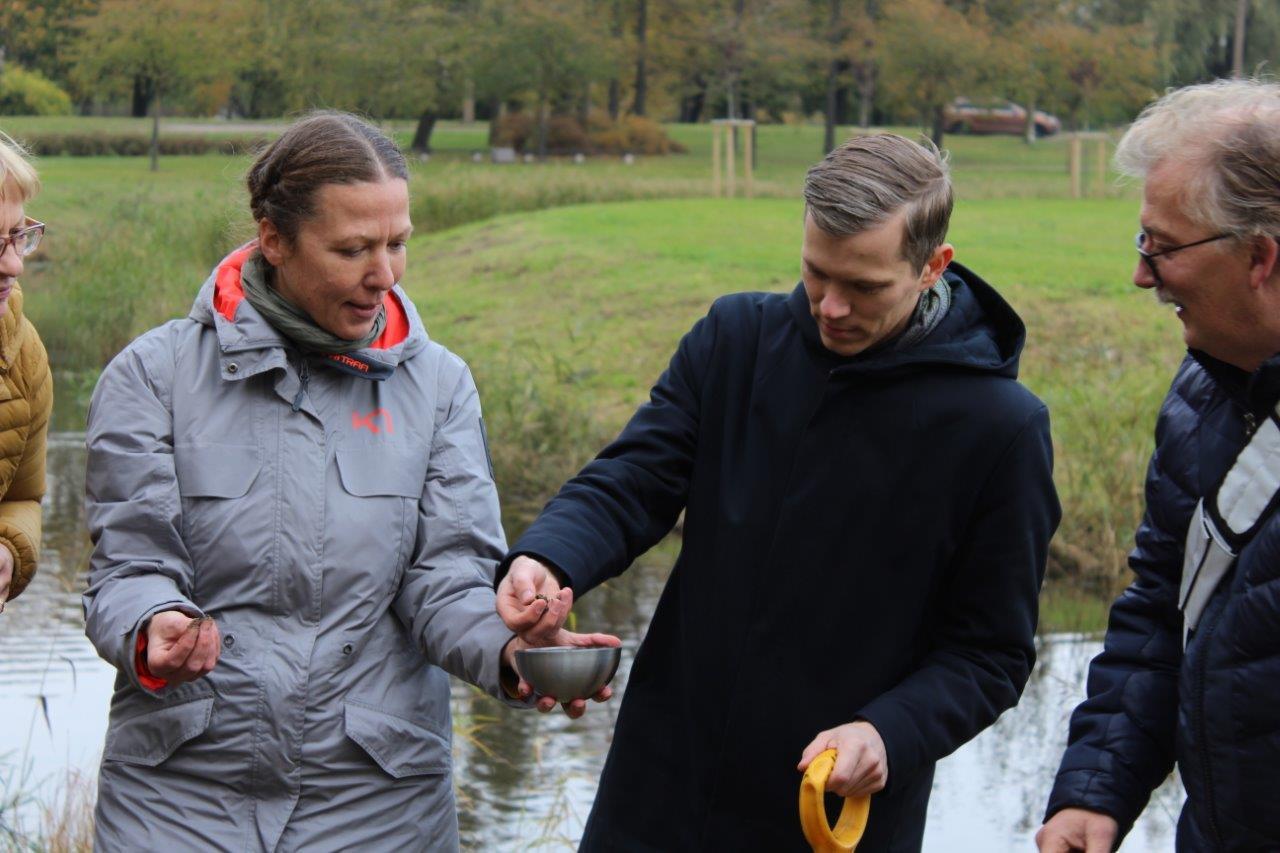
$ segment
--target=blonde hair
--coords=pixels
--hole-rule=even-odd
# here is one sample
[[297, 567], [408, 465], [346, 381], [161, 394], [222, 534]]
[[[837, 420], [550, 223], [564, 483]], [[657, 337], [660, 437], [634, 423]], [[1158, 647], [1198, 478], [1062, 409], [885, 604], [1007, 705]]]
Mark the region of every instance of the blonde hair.
[[0, 131], [0, 200], [4, 200], [11, 185], [16, 188], [20, 196], [19, 200], [24, 202], [32, 198], [39, 192], [40, 184], [36, 170], [28, 159], [27, 153], [23, 147], [2, 131]]
[[807, 172], [804, 188], [806, 211], [823, 231], [837, 237], [853, 235], [880, 225], [902, 210], [906, 211], [905, 233], [902, 246], [902, 256], [919, 270], [945, 240], [953, 205], [953, 195], [947, 160], [931, 143], [919, 144], [896, 134], [879, 133], [855, 137], [836, 148]]
[[1280, 84], [1261, 79], [1234, 79], [1190, 86], [1169, 92], [1146, 108], [1119, 142], [1115, 158], [1119, 171], [1141, 179], [1160, 162], [1172, 157], [1191, 164], [1191, 172], [1181, 191], [1187, 213], [1202, 224], [1237, 237], [1280, 236], [1280, 106]]

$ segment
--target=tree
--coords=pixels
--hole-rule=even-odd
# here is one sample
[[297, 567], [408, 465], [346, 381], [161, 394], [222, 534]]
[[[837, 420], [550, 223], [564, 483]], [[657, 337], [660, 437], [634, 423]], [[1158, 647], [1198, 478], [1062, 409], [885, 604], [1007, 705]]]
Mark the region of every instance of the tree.
[[71, 47], [79, 33], [77, 20], [92, 12], [98, 5], [97, 0], [5, 0], [0, 5], [0, 47], [6, 60], [35, 71], [66, 88], [71, 84]]
[[231, 69], [233, 56], [223, 40], [227, 34], [241, 28], [236, 18], [242, 7], [217, 0], [103, 0], [97, 10], [78, 21], [82, 33], [72, 49], [75, 76], [87, 90], [100, 85], [121, 92], [142, 89], [152, 116], [151, 170], [158, 169], [159, 122], [163, 99]]
[[956, 97], [973, 93], [974, 86], [984, 76], [979, 64], [989, 53], [987, 36], [980, 11], [968, 17], [939, 0], [901, 0], [888, 6], [880, 28], [881, 40], [878, 45], [878, 62], [881, 73], [881, 90], [889, 101], [902, 110], [918, 114], [922, 127], [928, 128], [934, 144], [941, 148], [944, 131], [943, 109]]
[[355, 111], [378, 119], [417, 118], [411, 149], [429, 154], [434, 126], [441, 115], [457, 107], [466, 91], [478, 3], [470, 0], [436, 0], [430, 4], [405, 0], [363, 0], [358, 5], [342, 0], [252, 0], [262, 6], [270, 37], [256, 43], [269, 54], [240, 70], [240, 91], [265, 92], [293, 110], [320, 106]]
[[822, 156], [826, 156], [835, 146], [835, 130], [837, 122], [837, 109], [840, 78], [848, 63], [845, 56], [844, 46], [849, 34], [843, 8], [846, 4], [843, 0], [825, 0], [825, 43], [826, 85], [824, 133]]
[[[1233, 71], [1238, 53], [1242, 73], [1248, 74], [1261, 65], [1272, 62], [1280, 52], [1280, 5], [1272, 0], [1095, 0], [1094, 19], [1114, 24], [1143, 24], [1150, 35], [1158, 58], [1160, 86], [1179, 86], [1227, 76]], [[1237, 28], [1244, 23], [1243, 32]]]
[[988, 0], [985, 10], [991, 29], [991, 40], [998, 48], [984, 66], [983, 88], [1000, 97], [1006, 97], [1025, 107], [1024, 141], [1031, 145], [1037, 138], [1035, 116], [1048, 89], [1056, 84], [1049, 74], [1043, 61], [1042, 47], [1058, 38], [1057, 29], [1071, 24], [1062, 13], [1061, 0]]
[[636, 8], [635, 28], [636, 48], [634, 95], [633, 100], [632, 113], [639, 116], [645, 116], [646, 110], [648, 83], [647, 69], [648, 47], [648, 0], [635, 0]]
[[866, 129], [869, 125], [878, 74], [877, 53], [878, 36], [872, 0], [863, 0], [863, 4], [850, 27], [843, 45], [843, 52], [853, 72], [859, 100], [859, 126]]
[[803, 71], [801, 60], [809, 46], [804, 22], [805, 10], [800, 5], [780, 0], [723, 0], [704, 4], [705, 33], [715, 65], [715, 74], [724, 90], [727, 118], [744, 118], [743, 98], [751, 105], [747, 112], [754, 116], [754, 105], [768, 89], [776, 87], [795, 88]]
[[1139, 25], [1122, 26], [1103, 25], [1092, 28], [1061, 24], [1045, 30], [1034, 48], [1037, 68], [1045, 83], [1040, 95], [1045, 106], [1063, 116], [1069, 128], [1079, 129], [1101, 123], [1126, 119], [1155, 96], [1154, 84], [1158, 76], [1156, 56], [1147, 29]]
[[852, 70], [860, 100], [860, 124], [865, 127], [869, 122], [870, 108], [873, 97], [876, 62], [875, 51], [876, 37], [871, 0], [817, 0], [811, 23], [813, 29], [812, 40], [823, 45], [823, 50], [818, 55], [825, 81], [823, 156], [835, 146], [835, 132], [839, 117], [840, 95], [847, 85], [846, 74]]
[[486, 7], [486, 15], [490, 23], [481, 59], [476, 66], [477, 87], [503, 100], [532, 94], [535, 104], [537, 151], [539, 158], [546, 156], [547, 127], [551, 108], [570, 102], [577, 102], [585, 85], [594, 80], [606, 79], [617, 70], [609, 51], [610, 40], [607, 29], [597, 16], [587, 15], [583, 0], [490, 0]]

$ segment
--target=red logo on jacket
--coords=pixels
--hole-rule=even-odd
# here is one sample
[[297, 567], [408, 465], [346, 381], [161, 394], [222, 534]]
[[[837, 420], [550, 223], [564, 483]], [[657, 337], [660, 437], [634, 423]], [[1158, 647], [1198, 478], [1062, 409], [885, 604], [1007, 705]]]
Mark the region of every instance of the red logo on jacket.
[[361, 415], [357, 411], [352, 411], [352, 427], [355, 432], [364, 427], [376, 435], [383, 431], [389, 434], [394, 434], [392, 414], [384, 408], [378, 408], [365, 415]]

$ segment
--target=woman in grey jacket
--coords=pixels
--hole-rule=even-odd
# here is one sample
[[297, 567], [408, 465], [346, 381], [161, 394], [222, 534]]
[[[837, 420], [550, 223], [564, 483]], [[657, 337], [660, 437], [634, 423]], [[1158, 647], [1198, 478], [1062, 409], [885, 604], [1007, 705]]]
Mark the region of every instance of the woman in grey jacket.
[[[523, 643], [617, 644], [604, 634], [513, 637], [494, 612], [493, 569], [506, 551], [476, 390], [464, 362], [428, 338], [411, 302], [399, 287], [410, 229], [406, 162], [391, 140], [350, 114], [318, 113], [298, 122], [260, 155], [247, 178], [259, 238], [225, 258], [206, 281], [188, 317], [165, 324], [134, 341], [104, 371], [93, 398], [88, 425], [87, 509], [94, 550], [85, 601], [87, 632], [100, 654], [119, 669], [100, 775], [95, 837], [98, 849], [335, 850], [452, 850], [459, 844], [452, 788], [448, 673], [515, 705], [530, 703], [512, 667], [513, 652]], [[550, 601], [548, 625], [559, 625], [572, 601]]]

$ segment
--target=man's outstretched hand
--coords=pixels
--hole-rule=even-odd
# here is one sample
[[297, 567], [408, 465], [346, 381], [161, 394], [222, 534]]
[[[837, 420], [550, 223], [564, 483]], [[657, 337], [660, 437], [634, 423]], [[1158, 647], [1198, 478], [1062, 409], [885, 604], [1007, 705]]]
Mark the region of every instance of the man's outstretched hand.
[[555, 645], [550, 641], [563, 624], [571, 605], [566, 605], [557, 621], [555, 612], [544, 620], [561, 590], [561, 583], [552, 569], [539, 561], [526, 556], [517, 556], [497, 589], [497, 608], [499, 614], [509, 629], [520, 635], [533, 646]]
[[[503, 663], [519, 674], [514, 655], [519, 649], [554, 646], [591, 647], [622, 645], [619, 637], [601, 633], [582, 634], [566, 630], [564, 625], [571, 611], [574, 599], [573, 590], [562, 587], [554, 572], [547, 565], [528, 557], [520, 556], [515, 559], [500, 584], [497, 593], [497, 610], [507, 626], [518, 635], [503, 649]], [[569, 718], [580, 718], [586, 710], [586, 700], [576, 699], [562, 704]], [[536, 703], [537, 710], [545, 713], [551, 711], [558, 702], [557, 697], [539, 696]], [[520, 676], [518, 687], [519, 698], [527, 698], [534, 692], [531, 686]], [[607, 701], [612, 695], [612, 689], [607, 685], [592, 698], [597, 702]]]

